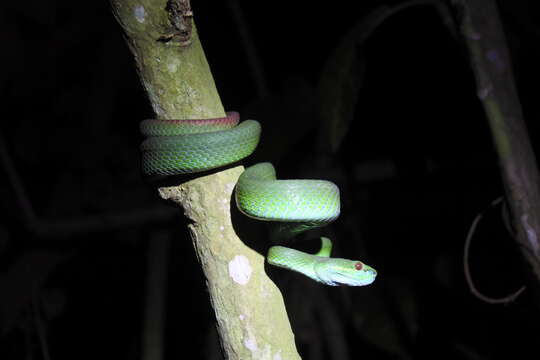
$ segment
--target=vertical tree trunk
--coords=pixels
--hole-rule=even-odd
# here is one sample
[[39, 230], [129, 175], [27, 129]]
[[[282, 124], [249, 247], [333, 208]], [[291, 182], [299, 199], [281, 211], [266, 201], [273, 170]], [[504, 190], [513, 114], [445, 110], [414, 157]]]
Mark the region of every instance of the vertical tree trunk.
[[[190, 181], [180, 185], [158, 189], [161, 196], [182, 206], [191, 222], [189, 228], [195, 249], [207, 280], [210, 297], [215, 313], [222, 345], [227, 359], [299, 359], [281, 295], [277, 288], [264, 272], [264, 257], [244, 245], [234, 232], [230, 216], [231, 196], [238, 177], [243, 171], [243, 167], [236, 167]], [[193, 22], [188, 0], [111, 0], [113, 11], [126, 34], [129, 46], [135, 58], [142, 83], [148, 94], [157, 118], [166, 119], [192, 119], [221, 117], [225, 114]], [[134, 119], [133, 126], [137, 126], [138, 119]]]
[[477, 84], [478, 96], [485, 109], [498, 156], [507, 199], [510, 206], [516, 231], [516, 239], [521, 250], [533, 270], [536, 279], [540, 285], [540, 182], [537, 164], [527, 132], [514, 81], [511, 62], [497, 8], [494, 0], [453, 0], [461, 16], [461, 30], [470, 53], [470, 57]]

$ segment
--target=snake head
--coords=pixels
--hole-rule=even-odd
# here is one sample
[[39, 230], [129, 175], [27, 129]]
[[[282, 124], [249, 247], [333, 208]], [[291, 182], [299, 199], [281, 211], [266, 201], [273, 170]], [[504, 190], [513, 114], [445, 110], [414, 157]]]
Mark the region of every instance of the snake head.
[[360, 261], [337, 258], [321, 258], [314, 264], [314, 270], [320, 282], [333, 286], [343, 285], [350, 286], [363, 286], [371, 284], [376, 279], [377, 271], [369, 266]]

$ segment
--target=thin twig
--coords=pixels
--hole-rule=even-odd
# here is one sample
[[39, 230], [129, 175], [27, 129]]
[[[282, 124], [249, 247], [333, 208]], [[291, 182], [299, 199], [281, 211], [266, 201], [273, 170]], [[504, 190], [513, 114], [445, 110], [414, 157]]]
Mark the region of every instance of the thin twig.
[[[511, 295], [506, 296], [502, 298], [495, 298], [489, 297], [481, 293], [476, 287], [471, 276], [469, 266], [469, 250], [472, 238], [478, 224], [482, 218], [487, 209], [478, 214], [473, 221], [467, 235], [464, 248], [463, 260], [465, 277], [469, 288], [471, 292], [474, 296], [487, 303], [494, 304], [504, 304], [512, 302], [527, 288], [523, 286]], [[503, 197], [499, 197], [490, 204], [490, 208], [502, 202]]]

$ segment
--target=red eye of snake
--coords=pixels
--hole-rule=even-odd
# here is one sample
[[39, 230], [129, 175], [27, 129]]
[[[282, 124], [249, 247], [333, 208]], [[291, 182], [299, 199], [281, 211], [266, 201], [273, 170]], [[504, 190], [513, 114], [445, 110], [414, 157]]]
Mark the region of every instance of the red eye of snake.
[[358, 262], [354, 265], [356, 270], [361, 270], [363, 268], [363, 264], [360, 262]]

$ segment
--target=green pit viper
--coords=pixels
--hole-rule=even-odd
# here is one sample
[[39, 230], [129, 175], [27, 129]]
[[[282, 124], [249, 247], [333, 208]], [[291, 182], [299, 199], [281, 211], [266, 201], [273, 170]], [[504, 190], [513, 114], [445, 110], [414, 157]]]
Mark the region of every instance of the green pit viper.
[[[213, 169], [233, 163], [246, 157], [254, 151], [259, 141], [261, 130], [260, 124], [252, 119], [239, 123], [239, 113], [230, 112], [224, 117], [220, 118], [193, 120], [144, 120], [141, 124], [141, 132], [148, 138], [141, 144], [143, 172], [150, 176], [164, 176], [199, 172]], [[260, 163], [247, 168], [241, 175], [236, 186], [235, 195], [237, 205], [240, 211], [249, 217], [261, 220], [278, 222], [278, 234], [283, 238], [291, 237], [304, 231], [329, 224], [339, 216], [340, 208], [339, 188], [331, 182], [320, 180], [277, 180], [274, 168], [270, 163]], [[268, 250], [267, 259], [269, 264], [299, 272], [319, 282], [329, 285], [361, 286], [371, 284], [378, 273], [371, 267], [358, 260], [353, 260], [330, 257], [333, 242], [322, 236], [320, 251], [314, 255], [282, 246], [273, 246]]]

